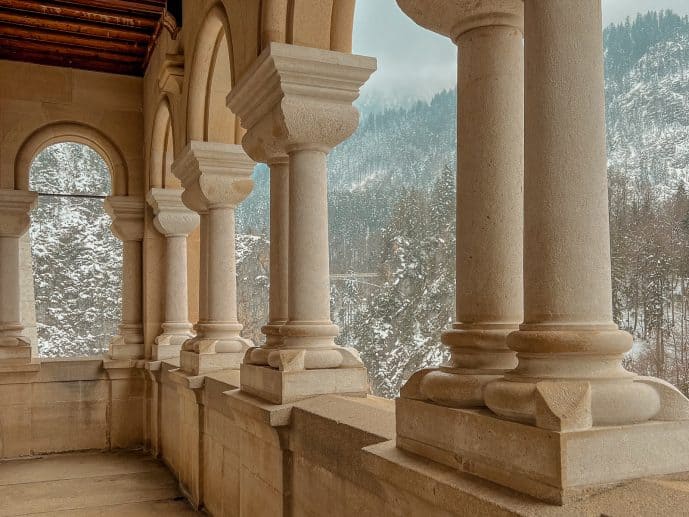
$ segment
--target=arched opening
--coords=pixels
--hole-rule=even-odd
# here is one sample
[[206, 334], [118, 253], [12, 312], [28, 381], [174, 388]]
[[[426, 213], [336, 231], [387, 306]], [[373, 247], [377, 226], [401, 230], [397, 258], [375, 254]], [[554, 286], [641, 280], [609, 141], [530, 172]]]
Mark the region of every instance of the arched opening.
[[160, 103], [154, 119], [150, 153], [149, 188], [180, 188], [179, 180], [171, 173], [171, 167], [174, 160], [174, 134], [171, 113], [170, 104], [166, 97]]
[[39, 194], [39, 202], [33, 212], [29, 235], [32, 258], [38, 355], [49, 357], [97, 356], [107, 351], [109, 341], [117, 332], [121, 310], [122, 244], [110, 231], [110, 220], [103, 210], [104, 198], [113, 192], [111, 171], [102, 155], [91, 147], [78, 142], [63, 142], [47, 146], [34, 157], [29, 170], [29, 188]]
[[193, 54], [187, 103], [187, 141], [196, 140], [230, 143], [239, 143], [238, 126], [235, 115], [227, 108], [225, 99], [230, 90], [233, 79], [232, 70], [232, 39], [228, 31], [229, 26], [225, 12], [220, 5], [216, 5], [208, 13], [199, 31]]

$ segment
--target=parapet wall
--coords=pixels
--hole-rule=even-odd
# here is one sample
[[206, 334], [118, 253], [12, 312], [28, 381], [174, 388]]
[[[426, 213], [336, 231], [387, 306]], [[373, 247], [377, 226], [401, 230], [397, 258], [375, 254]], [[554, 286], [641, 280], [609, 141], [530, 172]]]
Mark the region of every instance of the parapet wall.
[[79, 450], [140, 447], [143, 440], [143, 414], [145, 395], [143, 370], [120, 364], [110, 364], [106, 370], [101, 359], [84, 359], [58, 360], [44, 359], [40, 362], [22, 371], [0, 373], [0, 459]]
[[192, 504], [215, 516], [326, 516], [331, 517], [489, 515], [680, 515], [689, 505], [689, 474], [638, 480], [603, 492], [563, 507], [549, 505], [396, 449], [394, 401], [373, 397], [320, 396], [289, 405], [273, 406], [238, 391], [238, 371], [197, 377], [185, 376], [171, 363], [115, 362], [98, 359], [71, 360], [45, 360], [24, 372], [0, 371], [0, 459], [89, 449], [146, 448], [169, 467]]

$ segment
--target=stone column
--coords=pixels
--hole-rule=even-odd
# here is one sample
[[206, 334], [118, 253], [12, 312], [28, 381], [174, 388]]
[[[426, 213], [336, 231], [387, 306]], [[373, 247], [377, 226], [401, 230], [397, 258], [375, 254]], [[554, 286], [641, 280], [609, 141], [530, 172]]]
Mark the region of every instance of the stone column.
[[192, 325], [189, 320], [187, 281], [187, 237], [199, 223], [199, 215], [186, 208], [182, 202], [182, 191], [178, 189], [168, 189], [152, 188], [146, 197], [155, 212], [154, 224], [157, 230], [166, 237], [165, 321], [162, 325], [163, 333], [157, 337], [152, 350], [152, 360], [160, 360], [178, 357], [183, 343], [193, 336]]
[[517, 366], [516, 355], [506, 345], [507, 334], [517, 329], [522, 320], [523, 146], [523, 81], [522, 0], [487, 2], [478, 7], [452, 9], [443, 2], [435, 9], [420, 10], [421, 2], [399, 1], [417, 23], [452, 38], [458, 47], [458, 143], [456, 258], [456, 303], [457, 321], [443, 335], [443, 343], [451, 349], [451, 359], [445, 366], [418, 371], [402, 389], [401, 396], [457, 407], [484, 406], [483, 390], [486, 384], [501, 377], [504, 372]]
[[[519, 354], [519, 364], [516, 370], [487, 388], [486, 401], [491, 410], [504, 417], [546, 428], [579, 429], [595, 426], [628, 424], [650, 420], [662, 409], [658, 386], [649, 380], [642, 382], [622, 367], [623, 355], [632, 348], [632, 336], [618, 329], [612, 318], [611, 271], [609, 238], [602, 37], [600, 0], [584, 0], [576, 3], [533, 0], [525, 3], [526, 54], [525, 183], [525, 222], [524, 245], [525, 319], [519, 330], [509, 337], [509, 346]], [[576, 414], [561, 415], [563, 405], [581, 408]], [[537, 410], [540, 403], [546, 405], [543, 411]]]
[[181, 356], [181, 366], [184, 371], [193, 375], [220, 369], [239, 369], [243, 357], [251, 342], [241, 337], [240, 333], [243, 327], [237, 320], [236, 264], [235, 257], [235, 208], [252, 191], [253, 183], [251, 177], [255, 164], [239, 145], [208, 142], [192, 141], [182, 153], [181, 158], [173, 164], [173, 172], [182, 182], [185, 189], [183, 200], [190, 207], [203, 207], [207, 212], [207, 229], [202, 234], [201, 247], [206, 258], [206, 279], [206, 320], [197, 325], [198, 335], [184, 344]]
[[19, 255], [20, 251], [20, 237], [26, 233], [30, 225], [30, 210], [35, 206], [37, 198], [36, 193], [20, 190], [11, 190], [1, 189], [0, 194], [0, 368], [32, 364], [31, 343], [23, 333], [24, 328], [21, 323], [21, 300]]
[[[612, 320], [605, 142], [601, 0], [524, 0], [525, 75], [524, 260], [524, 323], [506, 339], [509, 347], [518, 354], [518, 367], [484, 386], [484, 403], [492, 411], [450, 408], [404, 397], [397, 399], [397, 447], [553, 503], [562, 504], [631, 478], [689, 470], [685, 444], [689, 442], [689, 401], [670, 385], [660, 380], [633, 375], [622, 367], [623, 354], [631, 348], [632, 337], [618, 329]], [[478, 2], [447, 0], [442, 17], [464, 5], [475, 9]], [[480, 2], [505, 9], [511, 2]]]
[[247, 364], [268, 365], [268, 358], [271, 352], [282, 345], [281, 328], [288, 320], [288, 303], [289, 205], [289, 160], [286, 155], [282, 155], [276, 150], [275, 154], [264, 158], [270, 169], [270, 267], [269, 308], [268, 323], [261, 329], [266, 338], [265, 346], [250, 349], [244, 359]]
[[105, 200], [104, 207], [112, 221], [111, 228], [115, 236], [123, 242], [122, 304], [122, 319], [119, 329], [119, 334], [112, 338], [109, 348], [109, 355], [111, 359], [139, 359], [144, 357], [144, 343], [142, 317], [143, 305], [142, 248], [143, 232], [144, 203], [143, 199], [126, 196], [110, 196]]
[[267, 354], [267, 365], [242, 364], [240, 389], [279, 404], [325, 393], [365, 394], [368, 390], [366, 371], [356, 351], [335, 345], [334, 341], [339, 329], [330, 321], [330, 298], [327, 199], [327, 153], [354, 132], [358, 124], [358, 113], [351, 103], [358, 97], [359, 89], [375, 69], [375, 61], [370, 58], [285, 44], [271, 43], [230, 93], [227, 104], [240, 118], [247, 132], [243, 145], [251, 157], [266, 151], [262, 148], [269, 142], [289, 157], [288, 320], [280, 327], [281, 345]]

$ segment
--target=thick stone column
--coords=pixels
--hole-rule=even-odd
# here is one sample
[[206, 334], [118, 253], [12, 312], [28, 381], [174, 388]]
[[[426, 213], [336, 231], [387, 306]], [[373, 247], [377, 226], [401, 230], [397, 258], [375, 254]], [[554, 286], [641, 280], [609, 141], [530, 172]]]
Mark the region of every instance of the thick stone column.
[[[516, 370], [487, 388], [486, 398], [489, 408], [504, 417], [546, 428], [560, 430], [583, 429], [593, 426], [633, 424], [654, 418], [662, 409], [661, 395], [667, 388], [648, 379], [641, 381], [622, 367], [623, 355], [631, 349], [632, 337], [613, 323], [607, 183], [602, 38], [600, 0], [584, 0], [575, 4], [533, 0], [526, 3], [526, 147], [524, 265], [525, 297], [525, 319], [519, 330], [509, 337], [510, 347], [519, 353], [519, 364]], [[689, 402], [676, 391], [677, 405], [689, 407]], [[563, 415], [563, 405], [571, 406]]]
[[0, 370], [32, 364], [31, 344], [29, 340], [23, 333], [24, 328], [21, 323], [21, 300], [19, 255], [20, 251], [20, 237], [26, 233], [30, 225], [30, 210], [35, 206], [37, 198], [36, 193], [20, 190], [8, 190], [2, 189], [0, 193]]
[[157, 337], [152, 350], [152, 360], [160, 360], [178, 357], [183, 343], [193, 336], [192, 325], [189, 321], [187, 281], [187, 237], [199, 223], [199, 215], [184, 206], [182, 202], [182, 191], [177, 189], [164, 189], [154, 188], [149, 191], [147, 198], [155, 213], [154, 225], [158, 231], [166, 237], [165, 321], [162, 325], [163, 333]]
[[112, 338], [109, 348], [109, 355], [111, 359], [139, 359], [145, 357], [142, 316], [143, 306], [142, 248], [143, 232], [144, 203], [143, 199], [125, 196], [110, 196], [105, 200], [104, 207], [112, 221], [111, 227], [113, 234], [123, 242], [122, 304], [122, 319], [119, 329], [119, 334]]
[[[689, 442], [689, 401], [667, 382], [633, 375], [622, 367], [623, 354], [631, 348], [632, 337], [618, 329], [612, 320], [605, 139], [601, 0], [524, 0], [525, 74], [524, 287], [524, 323], [507, 337], [508, 346], [518, 354], [518, 367], [484, 386], [484, 403], [493, 412], [447, 408], [417, 400], [401, 398], [397, 401], [397, 447], [560, 505], [615, 483], [637, 477], [689, 470], [685, 444]], [[449, 1], [445, 4], [476, 6], [476, 2]], [[503, 10], [510, 2], [495, 2]]]
[[449, 363], [439, 368], [430, 368], [417, 372], [401, 390], [402, 397], [424, 400], [455, 407], [484, 406], [483, 390], [486, 384], [501, 377], [504, 372], [517, 366], [516, 355], [506, 345], [507, 334], [517, 329], [522, 320], [523, 144], [523, 81], [522, 0], [483, 3], [481, 7], [451, 9], [445, 4], [442, 9], [420, 8], [425, 2], [399, 2], [419, 24], [453, 38], [458, 47], [458, 143], [456, 259], [456, 303], [457, 321], [443, 335], [443, 343], [452, 350]]
[[207, 263], [200, 273], [206, 276], [206, 320], [197, 324], [198, 335], [184, 344], [181, 355], [181, 366], [184, 371], [193, 375], [220, 369], [239, 369], [243, 357], [251, 342], [241, 337], [240, 333], [243, 327], [237, 320], [237, 303], [235, 241], [235, 207], [246, 198], [253, 188], [252, 172], [255, 164], [239, 145], [193, 141], [184, 150], [179, 160], [173, 164], [173, 172], [182, 182], [185, 189], [183, 200], [191, 209], [201, 207], [207, 214], [207, 226], [202, 235], [201, 249]]
[[228, 96], [228, 105], [240, 118], [247, 131], [243, 144], [249, 155], [269, 154], [263, 147], [269, 143], [289, 156], [288, 320], [280, 327], [281, 345], [268, 353], [266, 365], [243, 363], [241, 370], [241, 389], [278, 404], [326, 393], [365, 394], [368, 390], [366, 371], [356, 351], [335, 345], [334, 339], [339, 330], [330, 320], [330, 302], [326, 158], [329, 151], [353, 133], [358, 124], [358, 113], [351, 103], [358, 97], [359, 89], [375, 69], [375, 61], [370, 58], [285, 44], [271, 43]]

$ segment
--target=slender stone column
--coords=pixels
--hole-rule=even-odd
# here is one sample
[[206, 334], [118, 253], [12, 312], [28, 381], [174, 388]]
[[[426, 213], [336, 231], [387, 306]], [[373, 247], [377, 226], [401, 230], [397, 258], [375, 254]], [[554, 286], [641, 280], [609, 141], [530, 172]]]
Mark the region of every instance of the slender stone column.
[[[593, 426], [627, 424], [649, 420], [661, 411], [661, 387], [649, 380], [641, 381], [622, 367], [623, 355], [631, 349], [632, 337], [617, 328], [612, 319], [611, 275], [608, 215], [602, 37], [600, 0], [583, 0], [575, 3], [532, 0], [525, 3], [526, 104], [524, 277], [525, 283], [525, 319], [519, 330], [510, 336], [508, 345], [520, 355], [517, 370], [487, 388], [486, 401], [491, 410], [504, 417], [547, 428], [578, 429]], [[558, 416], [563, 405], [587, 408], [576, 415]], [[689, 401], [676, 392], [677, 404], [688, 405]]]
[[146, 199], [155, 212], [154, 224], [157, 230], [166, 237], [165, 321], [162, 325], [163, 333], [157, 337], [152, 352], [153, 360], [167, 359], [177, 357], [184, 342], [193, 336], [192, 325], [188, 320], [187, 259], [187, 237], [199, 223], [199, 216], [184, 206], [181, 196], [182, 190], [153, 188], [149, 192]]
[[109, 348], [109, 355], [111, 359], [139, 359], [144, 357], [144, 343], [142, 318], [143, 304], [142, 250], [144, 205], [143, 199], [125, 196], [110, 196], [105, 200], [104, 207], [112, 221], [111, 227], [113, 234], [123, 242], [122, 306], [122, 319], [119, 329], [119, 334], [112, 338]]
[[30, 210], [35, 206], [37, 197], [36, 193], [19, 190], [8, 190], [2, 189], [0, 193], [0, 367], [7, 366], [26, 365], [32, 362], [30, 341], [23, 334], [24, 328], [21, 323], [21, 300], [19, 254], [20, 237], [30, 228]]
[[242, 144], [250, 156], [277, 156], [286, 154], [289, 158], [289, 175], [288, 290], [287, 321], [280, 327], [281, 345], [267, 354], [267, 365], [253, 364], [253, 351], [241, 368], [241, 389], [279, 404], [325, 393], [365, 394], [368, 390], [366, 372], [356, 351], [335, 345], [334, 340], [339, 331], [330, 318], [330, 303], [326, 158], [329, 151], [353, 133], [358, 124], [358, 113], [351, 103], [358, 97], [359, 89], [375, 69], [375, 61], [370, 58], [284, 44], [271, 43], [228, 96], [228, 105], [240, 118], [247, 132]]
[[237, 320], [237, 303], [235, 241], [235, 208], [251, 191], [254, 185], [251, 177], [255, 164], [239, 145], [193, 141], [183, 152], [180, 159], [173, 164], [173, 173], [181, 180], [185, 190], [183, 199], [187, 206], [194, 208], [203, 207], [207, 212], [207, 227], [203, 233], [201, 246], [205, 253], [206, 274], [206, 321], [197, 324], [198, 335], [184, 344], [181, 356], [181, 366], [184, 371], [193, 375], [220, 369], [239, 369], [244, 353], [253, 344], [240, 336], [243, 327]]
[[[489, 1], [469, 10], [429, 9], [413, 13], [414, 20], [435, 31], [450, 36], [458, 46], [458, 142], [456, 265], [456, 301], [457, 321], [443, 335], [443, 343], [451, 349], [451, 360], [445, 366], [418, 371], [402, 389], [402, 397], [431, 401], [454, 407], [484, 406], [483, 390], [486, 384], [501, 377], [504, 372], [514, 368], [517, 362], [515, 353], [507, 348], [507, 335], [516, 329], [522, 320], [523, 114], [523, 83], [522, 0], [497, 3]], [[411, 9], [411, 2], [399, 1], [405, 9]]]
[[281, 328], [288, 320], [288, 295], [289, 229], [289, 158], [278, 154], [265, 160], [270, 168], [270, 274], [269, 297], [269, 310], [268, 323], [261, 329], [266, 338], [265, 346], [250, 349], [245, 358], [246, 364], [268, 365], [268, 358], [271, 351], [281, 347], [283, 340], [281, 333]]

